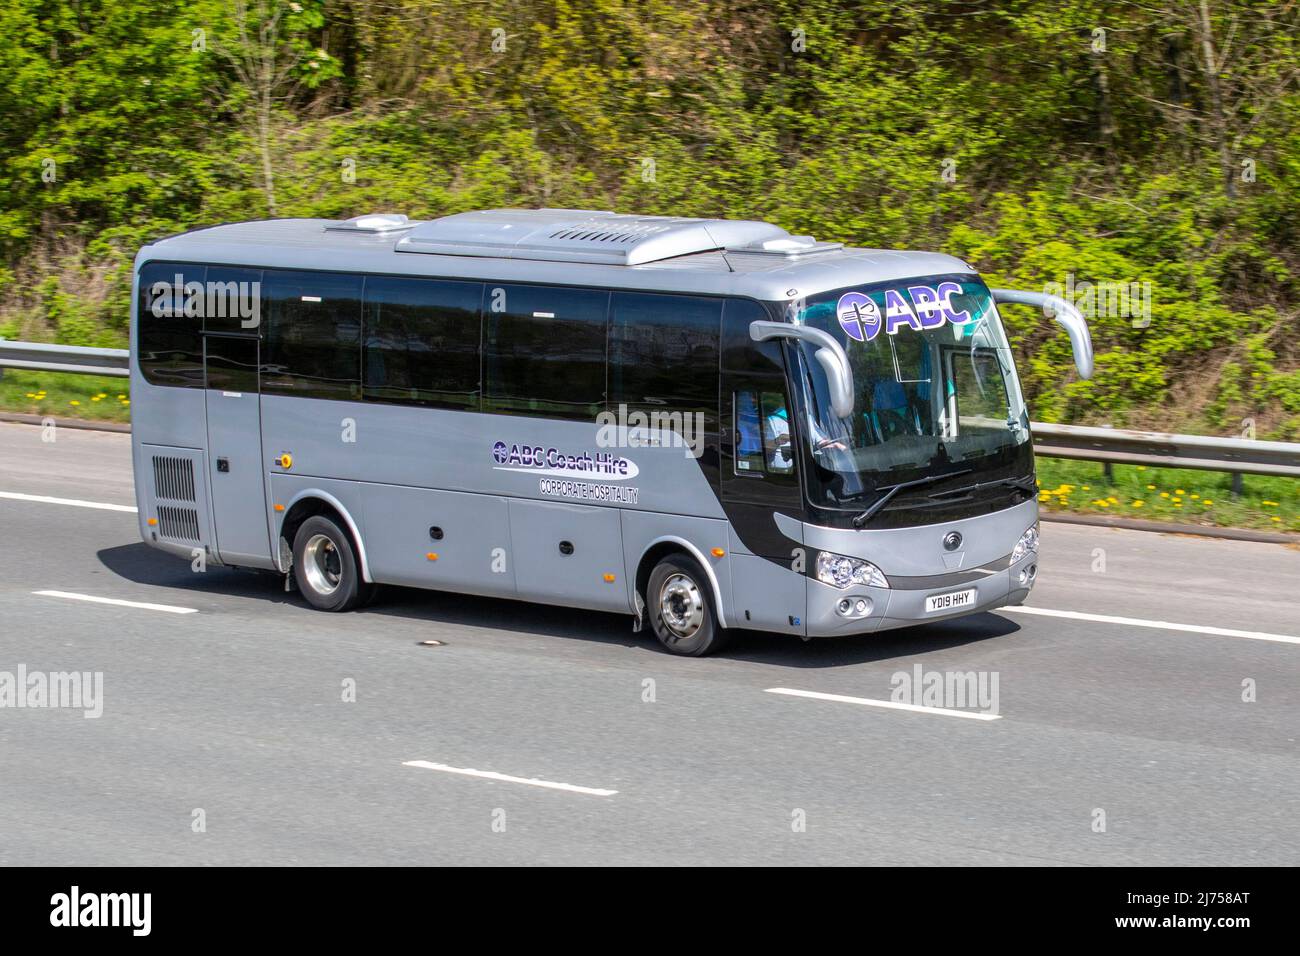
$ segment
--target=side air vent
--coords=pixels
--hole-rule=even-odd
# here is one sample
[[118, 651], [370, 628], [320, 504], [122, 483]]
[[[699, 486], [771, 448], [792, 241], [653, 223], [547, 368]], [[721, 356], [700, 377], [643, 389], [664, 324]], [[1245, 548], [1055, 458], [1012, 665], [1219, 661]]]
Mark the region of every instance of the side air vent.
[[157, 455], [153, 457], [155, 498], [173, 501], [196, 502], [193, 463], [187, 459]]
[[157, 511], [159, 533], [165, 538], [198, 542], [201, 541], [197, 509], [159, 505]]
[[147, 444], [142, 446], [143, 454], [137, 461], [142, 472], [152, 472], [141, 486], [140, 505], [141, 530], [147, 539], [189, 552], [196, 546], [205, 547], [213, 541], [209, 520], [209, 505], [204, 451], [198, 449]]
[[202, 541], [202, 531], [200, 525], [194, 459], [172, 455], [153, 454], [151, 458], [153, 469], [154, 507], [158, 524], [158, 534], [165, 539], [197, 543]]

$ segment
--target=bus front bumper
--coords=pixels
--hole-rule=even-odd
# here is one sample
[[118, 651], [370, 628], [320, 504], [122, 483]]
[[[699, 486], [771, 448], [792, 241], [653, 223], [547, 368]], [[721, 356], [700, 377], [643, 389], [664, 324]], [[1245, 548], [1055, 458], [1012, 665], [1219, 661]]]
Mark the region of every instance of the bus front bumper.
[[[870, 587], [839, 589], [812, 578], [808, 578], [807, 635], [811, 637], [857, 635], [957, 618], [1023, 602], [1028, 596], [1035, 582], [1037, 571], [1037, 553], [1030, 553], [1011, 567], [985, 576], [974, 582], [957, 575], [936, 575], [926, 588], [920, 590]], [[927, 598], [961, 594], [973, 590], [975, 594], [958, 607], [930, 611]]]

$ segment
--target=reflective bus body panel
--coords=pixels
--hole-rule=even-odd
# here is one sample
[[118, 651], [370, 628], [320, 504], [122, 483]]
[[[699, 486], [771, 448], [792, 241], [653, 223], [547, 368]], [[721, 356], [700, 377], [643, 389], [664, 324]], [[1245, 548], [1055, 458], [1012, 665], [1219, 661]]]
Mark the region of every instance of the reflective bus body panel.
[[[357, 400], [334, 400], [270, 394], [236, 396], [200, 387], [180, 388], [151, 384], [132, 360], [133, 458], [143, 540], [188, 560], [200, 551], [212, 562], [287, 570], [279, 547], [283, 522], [297, 501], [317, 497], [339, 511], [356, 539], [366, 580], [619, 612], [637, 611], [637, 575], [646, 554], [663, 547], [691, 555], [707, 576], [720, 624], [800, 635], [861, 634], [1018, 602], [1028, 593], [1007, 565], [1015, 541], [1037, 519], [1037, 500], [956, 521], [906, 528], [849, 530], [813, 524], [801, 504], [771, 509], [731, 507], [717, 480], [719, 447], [711, 450], [713, 475], [682, 447], [602, 447], [597, 423]], [[704, 255], [679, 264], [655, 263], [634, 267], [395, 253], [391, 236], [334, 236], [319, 219], [236, 225], [192, 233], [141, 249], [136, 268], [154, 261], [506, 283], [542, 283], [588, 289], [686, 294], [756, 302], [774, 319], [791, 291], [812, 292], [851, 284], [973, 271], [947, 255], [862, 250], [793, 265], [759, 257]], [[569, 456], [617, 455], [635, 466], [632, 476], [559, 474], [508, 458], [514, 448], [556, 449]], [[819, 550], [872, 560], [893, 587], [839, 589], [820, 582], [807, 569]], [[159, 511], [175, 501], [159, 495], [158, 460], [173, 457], [192, 463], [194, 525], [170, 525], [163, 535]], [[925, 595], [974, 586], [976, 604], [950, 613], [926, 613]], [[870, 596], [875, 610], [864, 620], [846, 620], [834, 611], [839, 599]], [[965, 544], [959, 553], [944, 552], [941, 542], [950, 530], [960, 530]], [[139, 288], [133, 299], [133, 359], [138, 359]], [[732, 428], [726, 396], [719, 395], [722, 431]], [[719, 376], [718, 368], [682, 372]]]

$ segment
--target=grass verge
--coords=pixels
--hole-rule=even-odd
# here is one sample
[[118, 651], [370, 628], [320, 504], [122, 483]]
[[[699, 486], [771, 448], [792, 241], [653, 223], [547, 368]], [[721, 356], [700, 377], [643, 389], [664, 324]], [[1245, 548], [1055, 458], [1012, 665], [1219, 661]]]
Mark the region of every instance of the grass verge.
[[1233, 497], [1231, 475], [1217, 472], [1131, 465], [1114, 465], [1110, 479], [1106, 478], [1102, 463], [1041, 457], [1036, 460], [1042, 511], [1114, 515], [1148, 520], [1278, 531], [1300, 532], [1300, 480], [1283, 477], [1242, 475], [1242, 494]]
[[99, 421], [130, 422], [128, 379], [65, 373], [56, 373], [5, 368], [0, 377], [0, 410], [58, 417], [89, 419]]

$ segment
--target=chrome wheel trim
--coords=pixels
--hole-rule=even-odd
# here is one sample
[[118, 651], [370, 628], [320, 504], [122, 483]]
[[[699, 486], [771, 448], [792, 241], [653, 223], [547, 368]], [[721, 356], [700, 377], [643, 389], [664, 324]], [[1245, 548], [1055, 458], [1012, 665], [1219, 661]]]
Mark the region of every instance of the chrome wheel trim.
[[666, 628], [678, 639], [688, 639], [698, 632], [704, 621], [705, 599], [699, 587], [693, 579], [681, 572], [675, 572], [664, 581], [660, 590], [660, 614]]
[[323, 534], [314, 534], [308, 541], [304, 549], [303, 566], [308, 585], [321, 596], [329, 596], [339, 588], [342, 578], [342, 563], [341, 556], [330, 538]]

